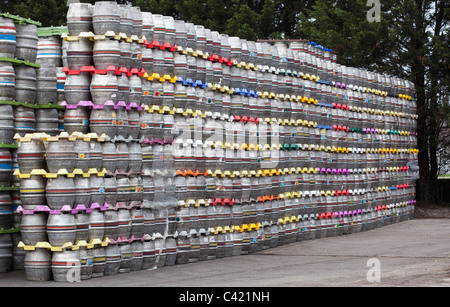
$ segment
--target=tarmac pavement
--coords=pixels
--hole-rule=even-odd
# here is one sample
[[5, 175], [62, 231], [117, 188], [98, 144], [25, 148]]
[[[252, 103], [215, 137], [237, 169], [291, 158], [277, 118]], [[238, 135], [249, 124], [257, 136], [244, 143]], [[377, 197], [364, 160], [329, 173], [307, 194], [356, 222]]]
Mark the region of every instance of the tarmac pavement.
[[260, 289], [282, 287], [450, 287], [450, 219], [415, 219], [363, 232], [349, 235], [298, 242], [280, 246], [249, 255], [231, 257], [188, 264], [163, 267], [155, 270], [135, 272], [87, 280], [75, 283], [60, 283], [52, 281], [42, 282], [32, 282], [25, 279], [24, 271], [16, 271], [0, 274], [0, 287], [150, 287], [154, 288], [167, 287], [177, 287], [180, 294], [184, 287], [203, 288], [215, 287], [223, 290], [250, 287]]

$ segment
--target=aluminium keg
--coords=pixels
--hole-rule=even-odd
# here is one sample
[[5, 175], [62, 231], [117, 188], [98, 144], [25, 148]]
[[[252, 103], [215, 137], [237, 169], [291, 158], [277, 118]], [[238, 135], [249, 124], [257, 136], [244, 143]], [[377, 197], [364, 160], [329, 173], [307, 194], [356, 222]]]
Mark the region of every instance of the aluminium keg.
[[99, 135], [105, 134], [107, 137], [114, 138], [117, 132], [118, 127], [117, 114], [114, 108], [106, 105], [103, 109], [95, 109], [91, 110], [89, 121], [90, 131]]
[[105, 246], [106, 262], [104, 272], [104, 276], [118, 275], [120, 266], [121, 259], [121, 255], [119, 247], [119, 245], [115, 244], [108, 244], [107, 248]]
[[60, 214], [49, 214], [48, 217], [46, 226], [49, 243], [53, 246], [62, 246], [67, 243], [75, 243], [76, 233], [76, 227], [77, 229], [76, 221], [74, 215], [67, 213], [62, 213]]
[[134, 174], [138, 174], [141, 173], [142, 166], [143, 162], [143, 154], [141, 146], [139, 143], [132, 142], [128, 144], [129, 156], [129, 161], [128, 170]]
[[221, 47], [220, 33], [217, 31], [211, 31], [212, 43], [213, 47], [212, 50], [212, 54], [217, 55], [221, 54], [220, 53]]
[[178, 46], [180, 46], [184, 48], [186, 46], [187, 38], [187, 29], [185, 21], [181, 20], [174, 20], [175, 26], [175, 35], [174, 44]]
[[79, 107], [74, 109], [66, 109], [64, 113], [64, 119], [63, 117], [64, 125], [64, 129], [67, 133], [71, 134], [75, 132], [84, 133], [89, 133], [89, 122], [90, 112], [88, 108], [83, 107]]
[[142, 49], [140, 44], [136, 42], [132, 42], [131, 44], [132, 56], [131, 68], [133, 68], [139, 70], [142, 68]]
[[115, 177], [105, 177], [104, 180], [104, 185], [105, 195], [104, 200], [105, 204], [108, 204], [112, 206], [116, 206], [117, 200], [117, 183]]
[[129, 102], [133, 102], [139, 105], [141, 104], [142, 100], [143, 93], [142, 82], [140, 77], [134, 74], [133, 75], [129, 77], [129, 95], [128, 100]]
[[47, 179], [46, 188], [46, 195], [47, 205], [50, 209], [57, 210], [61, 210], [63, 206], [69, 206], [72, 208], [75, 204], [75, 186], [74, 179], [60, 174], [57, 178], [51, 178]]
[[14, 133], [15, 133], [14, 128], [14, 113], [13, 106], [9, 105], [1, 105], [0, 108], [0, 143], [7, 144], [11, 144], [13, 143]]
[[130, 270], [131, 272], [138, 271], [142, 269], [143, 261], [143, 254], [144, 252], [143, 247], [143, 243], [140, 241], [134, 241], [129, 245], [131, 245], [132, 257], [131, 256]]
[[[103, 175], [96, 175], [94, 174], [89, 177], [90, 197], [90, 203], [94, 204], [97, 203], [101, 205], [105, 204], [105, 181]], [[92, 153], [92, 146], [91, 148], [91, 155]], [[98, 166], [99, 164], [95, 165]]]
[[22, 240], [25, 245], [35, 245], [39, 242], [48, 242], [47, 227], [46, 229], [47, 221], [47, 213], [39, 213], [35, 212], [34, 214], [23, 214], [21, 221], [21, 232]]
[[148, 12], [142, 12], [143, 24], [142, 32], [143, 36], [147, 39], [148, 42], [152, 42], [153, 40], [153, 30], [154, 26], [153, 17], [152, 13]]
[[16, 43], [15, 56], [13, 57], [23, 60], [28, 61], [35, 64], [38, 50], [38, 32], [36, 24], [16, 24]]
[[52, 173], [57, 173], [61, 169], [66, 169], [69, 173], [73, 171], [75, 164], [76, 153], [73, 141], [69, 139], [68, 134], [60, 134], [57, 139], [45, 141], [47, 170]]
[[40, 69], [37, 70], [36, 79], [36, 87], [37, 91], [36, 95], [35, 104], [42, 105], [46, 105], [50, 103], [57, 103], [57, 96], [58, 98], [57, 89], [57, 75], [55, 67], [51, 66], [41, 65]]
[[56, 36], [50, 36], [46, 37], [40, 37], [38, 42], [37, 59], [37, 63], [41, 65], [48, 65], [58, 67], [62, 67], [62, 41], [60, 37]]
[[165, 37], [165, 31], [164, 16], [160, 14], [154, 14], [152, 15], [153, 25], [153, 41], [159, 42], [162, 45], [164, 43]]
[[119, 247], [121, 255], [121, 260], [119, 270], [119, 274], [122, 273], [128, 273], [131, 271], [131, 267], [132, 253], [131, 246], [128, 242], [120, 244], [119, 243]]
[[70, 70], [80, 70], [84, 66], [93, 66], [93, 43], [87, 38], [78, 38], [78, 40], [71, 40], [66, 43], [67, 45], [66, 57], [67, 65]]
[[67, 13], [67, 23], [68, 31], [70, 36], [78, 36], [82, 32], [89, 32], [93, 31], [92, 21], [93, 9], [92, 4], [88, 3], [70, 3]]
[[94, 239], [99, 239], [102, 241], [104, 237], [105, 231], [105, 219], [104, 212], [97, 208], [96, 208], [92, 210], [92, 211], [89, 215], [89, 226], [88, 237], [88, 241], [90, 241]]
[[[128, 144], [124, 142], [119, 142], [121, 143], [116, 143], [116, 169], [118, 173], [127, 173], [129, 168], [129, 153]], [[116, 179], [119, 180], [119, 178]]]
[[194, 25], [196, 36], [196, 50], [203, 51], [201, 52], [206, 52], [207, 48], [206, 47], [207, 43], [206, 36], [206, 31], [204, 26], [200, 25]]
[[12, 175], [12, 162], [13, 164], [11, 150], [7, 148], [0, 148], [0, 186], [10, 186], [11, 179]]
[[137, 108], [131, 108], [131, 109], [127, 111], [128, 115], [128, 124], [129, 124], [127, 137], [131, 137], [132, 139], [137, 140], [139, 136], [141, 122], [140, 121], [140, 110], [139, 112]]
[[144, 70], [148, 73], [154, 72], [153, 71], [153, 64], [154, 58], [153, 53], [153, 49], [143, 46], [141, 48], [141, 65]]
[[0, 273], [3, 273], [11, 271], [12, 265], [12, 256], [13, 258], [12, 251], [12, 239], [11, 234], [0, 234]]
[[131, 216], [130, 211], [126, 208], [120, 208], [116, 211], [118, 211], [118, 220], [119, 224], [118, 231], [118, 237], [123, 237], [127, 239], [130, 238], [131, 232]]
[[92, 249], [89, 248], [89, 249], [84, 246], [83, 246], [79, 248], [80, 256], [80, 263], [81, 269], [80, 267], [81, 280], [87, 280], [92, 278], [93, 268], [94, 270], [93, 261], [93, 254]]
[[116, 134], [117, 137], [121, 137], [126, 138], [129, 136], [129, 128], [128, 111], [123, 107], [119, 107], [117, 110], [117, 120], [118, 126]]
[[47, 180], [39, 175], [32, 175], [28, 178], [20, 178], [20, 185], [19, 189], [21, 202], [21, 206], [26, 210], [33, 210], [37, 206], [43, 206], [47, 204], [46, 199], [46, 186]]
[[128, 70], [131, 69], [132, 65], [133, 54], [132, 51], [132, 44], [126, 41], [121, 41], [119, 44], [120, 51], [120, 55], [117, 67], [124, 67], [128, 69]]
[[171, 16], [163, 16], [164, 24], [164, 30], [165, 34], [164, 35], [164, 43], [167, 43], [171, 45], [172, 47], [175, 43], [176, 33], [176, 26], [174, 18]]
[[92, 23], [94, 34], [99, 35], [103, 35], [110, 30], [116, 34], [120, 34], [121, 24], [120, 26], [121, 16], [119, 6], [115, 1], [97, 1], [93, 7]]
[[90, 179], [91, 178], [78, 175], [74, 177], [75, 195], [74, 205], [84, 205], [85, 207], [89, 207], [92, 202], [91, 201], [91, 196], [90, 191], [91, 193], [90, 183]]
[[91, 75], [86, 72], [81, 72], [78, 74], [71, 74], [67, 75], [65, 82], [64, 89], [65, 100], [67, 104], [71, 105], [75, 105], [82, 101], [91, 101], [90, 84], [91, 86]]
[[118, 40], [106, 39], [96, 40], [93, 46], [93, 63], [96, 69], [102, 70], [106, 69], [110, 66], [116, 67], [120, 64], [121, 52], [120, 43]]
[[194, 24], [190, 22], [186, 22], [185, 24], [187, 32], [186, 39], [187, 37], [186, 44], [186, 45], [181, 47], [187, 48], [191, 48], [193, 50], [197, 49], [196, 48], [196, 30]]
[[117, 101], [118, 87], [118, 81], [117, 76], [113, 73], [109, 72], [105, 74], [93, 74], [91, 80], [90, 89], [92, 101], [95, 105], [103, 105], [107, 102], [111, 102], [115, 103]]
[[21, 102], [30, 104], [34, 104], [37, 94], [37, 69], [25, 65], [15, 66], [15, 92], [14, 101]]
[[128, 103], [129, 101], [130, 89], [130, 85], [129, 78], [124, 72], [117, 77], [118, 85], [118, 90], [116, 98], [118, 102], [123, 102]]
[[117, 151], [116, 146], [114, 143], [110, 142], [103, 142], [102, 144], [101, 142], [102, 150], [102, 160], [101, 169], [105, 169], [113, 174], [116, 170], [117, 166]]
[[38, 137], [31, 137], [30, 140], [19, 140], [18, 144], [17, 155], [17, 161], [19, 165], [19, 169], [21, 173], [30, 173], [34, 169], [46, 169], [45, 154], [45, 148], [44, 143], [42, 138]]
[[89, 218], [89, 213], [83, 210], [81, 210], [77, 212], [79, 213], [74, 214], [76, 226], [75, 242], [80, 241], [88, 241], [89, 227], [90, 227]]
[[17, 41], [17, 36], [16, 38], [17, 33], [16, 26], [13, 19], [8, 18], [0, 16], [0, 57], [14, 58], [15, 56], [16, 47]]
[[59, 126], [58, 109], [35, 109], [36, 127], [36, 132], [41, 133], [45, 133], [52, 136], [55, 136], [59, 134]]
[[121, 4], [120, 6], [119, 4], [120, 20], [120, 26], [119, 31], [120, 33], [124, 33], [128, 38], [132, 36], [133, 30], [133, 24], [134, 24], [133, 20], [133, 16], [131, 8], [132, 7], [125, 4]]

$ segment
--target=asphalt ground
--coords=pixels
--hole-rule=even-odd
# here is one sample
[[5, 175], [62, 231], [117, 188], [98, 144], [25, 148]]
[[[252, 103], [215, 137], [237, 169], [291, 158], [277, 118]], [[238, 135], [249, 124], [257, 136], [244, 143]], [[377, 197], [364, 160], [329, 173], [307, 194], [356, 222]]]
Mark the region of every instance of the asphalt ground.
[[[61, 288], [118, 287], [122, 288], [139, 287], [151, 289], [148, 295], [162, 293], [164, 287], [176, 289], [170, 299], [178, 301], [196, 293], [205, 293], [214, 289], [220, 293], [212, 300], [239, 300], [239, 294], [245, 299], [265, 300], [264, 291], [276, 291], [276, 288], [305, 287], [450, 287], [450, 219], [415, 219], [359, 233], [335, 237], [304, 241], [288, 244], [247, 255], [230, 257], [187, 264], [162, 267], [155, 270], [133, 272], [72, 283], [59, 283], [54, 281], [38, 282], [27, 281], [23, 270], [0, 274], [0, 287], [3, 291], [8, 287], [20, 287], [23, 293], [25, 287], [44, 288]], [[206, 297], [196, 296], [198, 302]]]

